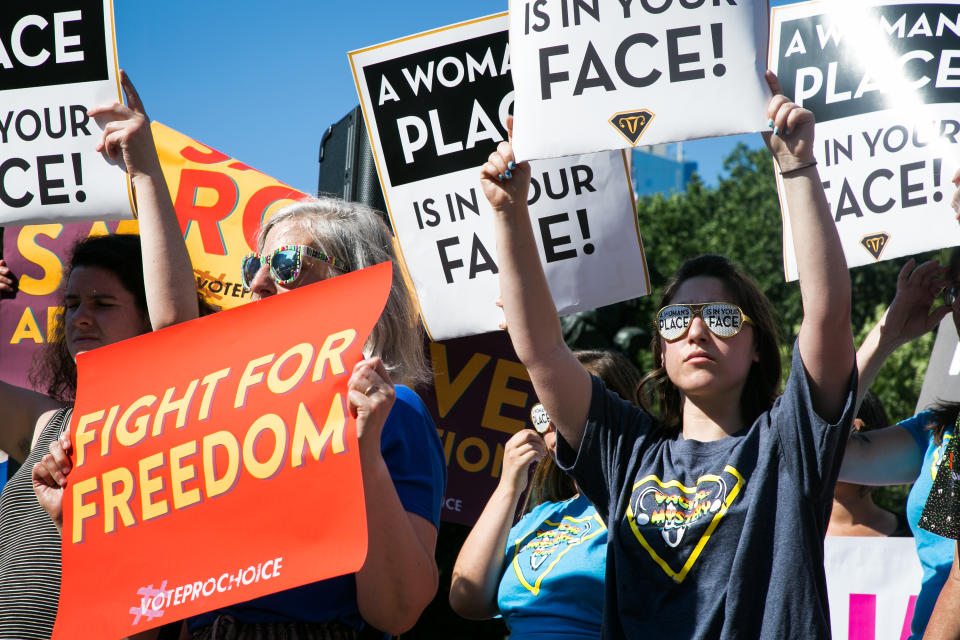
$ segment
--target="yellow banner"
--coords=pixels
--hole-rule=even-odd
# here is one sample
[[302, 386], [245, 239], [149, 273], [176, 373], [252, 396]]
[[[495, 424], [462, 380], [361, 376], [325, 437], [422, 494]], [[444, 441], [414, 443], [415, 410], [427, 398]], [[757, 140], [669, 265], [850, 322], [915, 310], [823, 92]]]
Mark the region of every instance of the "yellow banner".
[[157, 122], [152, 122], [152, 130], [160, 160], [193, 265], [199, 291], [210, 304], [226, 309], [241, 305], [249, 299], [249, 292], [244, 290], [240, 280], [240, 259], [255, 248], [255, 235], [262, 222], [284, 205], [308, 197], [303, 193]]

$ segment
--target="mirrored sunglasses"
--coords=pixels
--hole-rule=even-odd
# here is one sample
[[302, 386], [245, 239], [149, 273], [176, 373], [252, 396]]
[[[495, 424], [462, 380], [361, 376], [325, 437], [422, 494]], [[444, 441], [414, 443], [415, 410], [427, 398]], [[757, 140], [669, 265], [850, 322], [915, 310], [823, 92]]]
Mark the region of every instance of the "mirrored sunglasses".
[[656, 316], [656, 324], [658, 332], [665, 340], [672, 341], [682, 338], [687, 332], [694, 317], [699, 315], [707, 329], [716, 336], [724, 339], [733, 337], [740, 332], [744, 323], [754, 323], [736, 304], [719, 302], [692, 304], [673, 304], [663, 307]]
[[537, 433], [543, 435], [549, 430], [550, 424], [550, 419], [545, 408], [543, 407], [542, 403], [537, 403], [532, 407], [530, 416], [532, 424]]
[[960, 297], [960, 285], [952, 285], [944, 288], [943, 293], [945, 305], [952, 306], [954, 302]]
[[304, 255], [324, 262], [343, 272], [348, 270], [346, 264], [340, 259], [329, 256], [322, 251], [303, 245], [282, 245], [271, 253], [263, 256], [254, 252], [243, 257], [241, 264], [241, 275], [242, 283], [245, 288], [250, 289], [253, 280], [264, 264], [269, 264], [271, 275], [276, 283], [282, 285], [288, 285], [292, 283], [299, 277], [302, 266], [302, 259]]

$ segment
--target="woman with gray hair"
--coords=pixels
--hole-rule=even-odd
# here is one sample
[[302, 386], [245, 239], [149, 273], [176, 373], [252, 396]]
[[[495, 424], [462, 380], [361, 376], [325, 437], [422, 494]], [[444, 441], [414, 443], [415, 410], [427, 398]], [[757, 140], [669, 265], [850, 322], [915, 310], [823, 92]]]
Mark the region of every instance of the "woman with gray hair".
[[[373, 633], [370, 628], [396, 635], [412, 627], [437, 590], [438, 572], [434, 556], [446, 470], [441, 443], [425, 404], [409, 387], [425, 378], [423, 330], [394, 252], [392, 236], [376, 210], [328, 196], [287, 206], [269, 219], [259, 232], [258, 251], [242, 260], [242, 279], [256, 300], [389, 260], [393, 261], [393, 281], [387, 305], [364, 347], [365, 359], [356, 366], [350, 380], [348, 400], [352, 412], [356, 413], [368, 531], [368, 554], [358, 573], [295, 588], [188, 620], [192, 638], [269, 638], [282, 631], [290, 638], [352, 638]], [[327, 313], [322, 309], [305, 309], [303, 313]]]

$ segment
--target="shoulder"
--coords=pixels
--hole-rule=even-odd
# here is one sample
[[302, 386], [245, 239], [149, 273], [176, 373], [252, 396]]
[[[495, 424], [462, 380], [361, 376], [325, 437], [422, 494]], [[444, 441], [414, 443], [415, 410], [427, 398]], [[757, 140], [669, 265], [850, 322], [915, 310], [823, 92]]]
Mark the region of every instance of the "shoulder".
[[432, 433], [436, 438], [436, 428], [430, 413], [422, 399], [411, 388], [398, 384], [395, 388], [396, 397], [385, 426], [385, 436], [387, 431], [402, 430], [408, 438], [413, 431], [422, 434]]
[[901, 427], [907, 430], [917, 441], [918, 445], [924, 448], [932, 441], [933, 433], [929, 428], [936, 423], [936, 414], [931, 411], [922, 411], [914, 416], [898, 422], [895, 426]]

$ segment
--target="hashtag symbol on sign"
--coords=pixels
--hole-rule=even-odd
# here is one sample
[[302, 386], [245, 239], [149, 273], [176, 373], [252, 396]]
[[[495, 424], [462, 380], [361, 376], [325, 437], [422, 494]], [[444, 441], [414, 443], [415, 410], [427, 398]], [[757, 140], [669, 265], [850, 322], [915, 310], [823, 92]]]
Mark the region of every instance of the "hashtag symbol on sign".
[[165, 579], [158, 589], [154, 589], [152, 583], [145, 587], [138, 589], [137, 593], [141, 598], [139, 605], [130, 608], [129, 612], [134, 616], [133, 625], [137, 625], [142, 617], [148, 618], [148, 622], [163, 615], [164, 608], [154, 609], [152, 603], [155, 597], [165, 593], [167, 581]]

